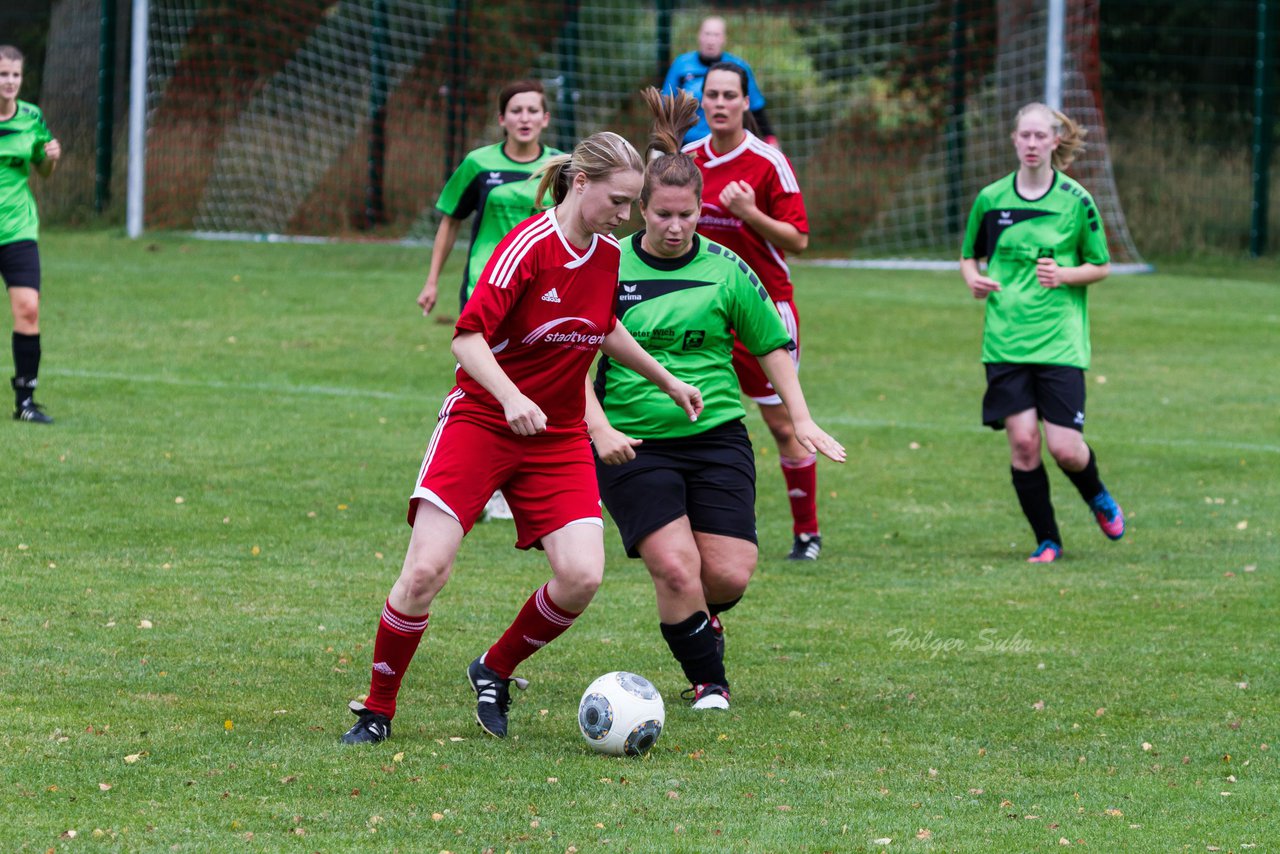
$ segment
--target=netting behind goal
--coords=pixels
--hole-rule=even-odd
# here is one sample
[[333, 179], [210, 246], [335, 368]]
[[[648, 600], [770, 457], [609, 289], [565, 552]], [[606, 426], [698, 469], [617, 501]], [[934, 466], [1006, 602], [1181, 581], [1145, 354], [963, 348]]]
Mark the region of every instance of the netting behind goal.
[[[508, 80], [534, 76], [546, 84], [553, 122], [543, 141], [564, 149], [593, 131], [611, 128], [643, 144], [649, 117], [637, 91], [660, 81], [671, 58], [695, 47], [698, 23], [713, 11], [726, 17], [730, 51], [751, 61], [781, 145], [796, 165], [811, 217], [813, 254], [857, 258], [954, 258], [969, 205], [979, 188], [1017, 166], [1008, 136], [1017, 107], [1044, 96], [1046, 17], [1043, 0], [837, 0], [796, 3], [735, 2], [719, 8], [662, 0], [527, 0], [520, 2], [396, 0], [151, 0], [145, 225], [150, 229], [191, 229], [212, 233], [426, 238], [435, 232], [434, 201], [446, 177], [470, 148], [498, 140], [495, 93]], [[1115, 194], [1099, 97], [1096, 0], [1070, 3], [1064, 42], [1063, 110], [1089, 129], [1089, 149], [1070, 170], [1093, 193], [1107, 221], [1116, 260], [1138, 260]]]

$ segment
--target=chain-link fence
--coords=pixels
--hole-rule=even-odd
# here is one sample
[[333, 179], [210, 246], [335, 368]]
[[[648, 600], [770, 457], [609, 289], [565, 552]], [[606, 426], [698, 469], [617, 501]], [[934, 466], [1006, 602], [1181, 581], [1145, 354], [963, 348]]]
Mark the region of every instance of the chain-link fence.
[[[1202, 252], [1241, 253], [1253, 246], [1274, 255], [1280, 248], [1280, 161], [1272, 118], [1280, 111], [1280, 87], [1277, 82], [1280, 0], [1108, 0], [1102, 4], [1098, 34], [1099, 77], [1111, 159], [1120, 200], [1138, 251], [1150, 259]], [[100, 0], [57, 0], [6, 5], [0, 12], [0, 41], [14, 41], [29, 55], [28, 84], [20, 97], [41, 104], [67, 152], [57, 177], [37, 189], [44, 221], [51, 225], [123, 221], [124, 211], [129, 8], [127, 0], [116, 4], [115, 79], [109, 87], [101, 86], [99, 58], [103, 50]], [[95, 156], [95, 137], [102, 136], [100, 102], [112, 102], [114, 156], [106, 162]], [[1265, 243], [1256, 232], [1258, 200], [1265, 200]], [[110, 183], [94, 186], [104, 167], [111, 170]], [[942, 0], [940, 10], [974, 5]], [[739, 14], [741, 3], [727, 2], [721, 8]], [[688, 6], [691, 10], [713, 12], [712, 6]]]

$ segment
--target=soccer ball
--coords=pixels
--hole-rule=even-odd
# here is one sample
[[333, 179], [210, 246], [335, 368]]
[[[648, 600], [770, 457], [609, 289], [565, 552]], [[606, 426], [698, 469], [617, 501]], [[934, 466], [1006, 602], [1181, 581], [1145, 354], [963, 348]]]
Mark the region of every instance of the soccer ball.
[[605, 754], [639, 756], [650, 750], [661, 733], [665, 718], [664, 703], [656, 688], [642, 676], [624, 671], [614, 671], [600, 676], [589, 685], [581, 698], [578, 714], [579, 730], [592, 749]]

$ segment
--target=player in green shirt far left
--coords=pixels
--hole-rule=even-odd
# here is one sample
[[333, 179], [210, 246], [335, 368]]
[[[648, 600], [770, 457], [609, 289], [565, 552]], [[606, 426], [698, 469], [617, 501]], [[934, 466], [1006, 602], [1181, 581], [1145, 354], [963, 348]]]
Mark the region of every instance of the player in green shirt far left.
[[[463, 220], [474, 213], [471, 241], [460, 290], [460, 305], [465, 305], [483, 268], [501, 240], [521, 222], [551, 203], [549, 199], [537, 199], [537, 181], [530, 178], [540, 166], [560, 151], [541, 145], [541, 135], [550, 121], [543, 84], [536, 80], [521, 80], [507, 84], [498, 95], [498, 119], [504, 135], [504, 141], [470, 151], [445, 184], [436, 205], [442, 217], [434, 240], [428, 276], [417, 300], [424, 316], [430, 313], [438, 301], [439, 277], [453, 248]], [[481, 519], [513, 519], [512, 514], [502, 493], [494, 493]]]
[[4, 279], [14, 320], [12, 347], [15, 373], [10, 382], [15, 394], [14, 420], [47, 424], [53, 421], [33, 400], [41, 353], [39, 327], [39, 303], [41, 279], [38, 239], [39, 222], [36, 203], [28, 182], [32, 168], [45, 179], [51, 175], [61, 155], [61, 147], [45, 125], [41, 111], [36, 106], [18, 99], [23, 77], [24, 56], [16, 47], [0, 44], [0, 276]]
[[692, 687], [684, 693], [697, 710], [729, 708], [729, 684], [724, 665], [721, 614], [742, 599], [757, 563], [754, 455], [743, 420], [745, 413], [732, 360], [735, 335], [754, 354], [790, 413], [797, 439], [807, 450], [843, 463], [846, 450], [811, 419], [792, 359], [793, 344], [772, 301], [751, 268], [729, 250], [696, 234], [701, 208], [702, 176], [694, 159], [680, 152], [680, 139], [696, 119], [697, 102], [686, 93], [663, 97], [652, 87], [643, 93], [656, 119], [639, 203], [646, 229], [623, 241], [616, 310], [618, 320], [661, 365], [702, 391], [704, 407], [695, 423], [681, 423], [658, 405], [635, 373], [608, 359], [600, 361], [593, 393], [587, 393], [587, 424], [595, 450], [601, 495], [630, 557], [642, 557], [655, 586], [661, 633]]

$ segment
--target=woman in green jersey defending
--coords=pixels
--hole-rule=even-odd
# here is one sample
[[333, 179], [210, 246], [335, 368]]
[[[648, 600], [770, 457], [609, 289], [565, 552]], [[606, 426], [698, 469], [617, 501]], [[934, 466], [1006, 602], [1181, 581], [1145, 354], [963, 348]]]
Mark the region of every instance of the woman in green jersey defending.
[[[1089, 193], [1062, 172], [1082, 148], [1085, 131], [1061, 113], [1037, 102], [1024, 106], [1017, 115], [1012, 140], [1020, 163], [1018, 170], [981, 190], [971, 211], [962, 250], [961, 273], [974, 298], [987, 300], [982, 355], [988, 383], [983, 402], [983, 423], [1007, 431], [1014, 488], [1038, 544], [1030, 562], [1049, 563], [1062, 556], [1062, 541], [1050, 497], [1050, 487], [1041, 452], [1041, 428], [1051, 456], [1079, 491], [1106, 537], [1117, 541], [1125, 532], [1125, 516], [1099, 478], [1096, 456], [1083, 438], [1085, 398], [1084, 374], [1091, 362], [1086, 288], [1109, 275], [1110, 262], [1102, 219]], [[983, 258], [988, 263], [985, 275], [978, 265]]]
[[845, 449], [812, 421], [788, 350], [793, 346], [775, 307], [753, 272], [729, 250], [695, 234], [701, 208], [702, 177], [695, 160], [680, 152], [680, 140], [696, 119], [697, 102], [682, 91], [674, 99], [651, 88], [642, 93], [656, 116], [640, 203], [646, 229], [623, 241], [616, 311], [620, 322], [661, 365], [699, 386], [705, 405], [697, 423], [681, 423], [659, 406], [639, 375], [605, 357], [598, 367], [594, 395], [587, 394], [587, 421], [597, 458], [597, 474], [603, 498], [630, 557], [642, 557], [655, 585], [661, 633], [692, 686], [688, 693], [695, 709], [724, 709], [730, 702], [717, 614], [733, 606], [743, 595], [757, 563], [754, 459], [732, 361], [734, 334], [754, 353], [787, 407], [799, 442], [811, 453], [820, 452], [843, 463]]
[[[530, 179], [540, 166], [560, 152], [542, 145], [540, 138], [550, 119], [542, 83], [533, 79], [511, 82], [500, 91], [498, 118], [505, 140], [470, 151], [446, 183], [436, 205], [442, 216], [433, 245], [428, 277], [416, 301], [426, 316], [434, 307], [439, 294], [438, 279], [451, 252], [463, 220], [474, 212], [472, 238], [460, 290], [460, 304], [465, 306], [479, 276], [501, 239], [520, 223], [544, 207], [536, 196], [537, 182]], [[497, 491], [486, 506], [483, 518], [513, 519], [503, 493]]]
[[53, 421], [33, 400], [41, 353], [39, 326], [39, 305], [41, 274], [38, 246], [38, 212], [28, 179], [32, 166], [44, 179], [51, 175], [61, 155], [60, 145], [47, 129], [41, 112], [36, 106], [17, 99], [23, 76], [24, 56], [16, 47], [0, 44], [0, 276], [4, 279], [14, 320], [12, 346], [15, 374], [10, 381], [15, 394], [14, 420], [48, 424]]

